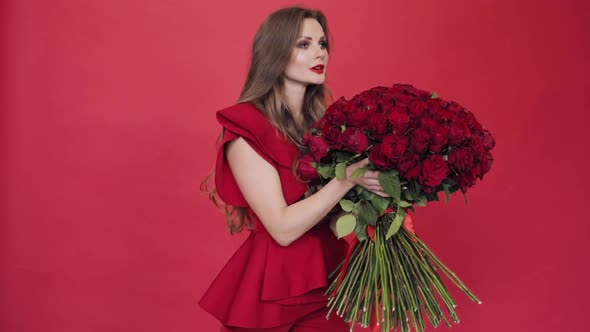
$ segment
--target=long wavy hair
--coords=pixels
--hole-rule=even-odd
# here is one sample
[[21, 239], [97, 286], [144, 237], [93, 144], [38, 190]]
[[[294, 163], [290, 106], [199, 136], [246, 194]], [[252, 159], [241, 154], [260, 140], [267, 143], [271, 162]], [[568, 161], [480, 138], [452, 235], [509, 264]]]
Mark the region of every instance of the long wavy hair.
[[[276, 11], [267, 17], [258, 30], [254, 39], [251, 56], [251, 60], [246, 80], [239, 98], [238, 102], [248, 102], [252, 104], [265, 115], [269, 122], [281, 132], [304, 153], [306, 149], [302, 142], [303, 135], [310, 127], [314, 123], [324, 115], [326, 107], [326, 98], [333, 99], [331, 94], [324, 84], [311, 84], [307, 86], [304, 97], [301, 122], [296, 120], [288, 106], [285, 98], [284, 77], [284, 72], [302, 27], [304, 19], [311, 18], [317, 20], [323, 29], [326, 39], [326, 49], [329, 54], [330, 48], [327, 20], [325, 16], [321, 11], [298, 7], [288, 7]], [[207, 193], [210, 199], [215, 205], [223, 210], [226, 216], [228, 230], [233, 234], [241, 231], [245, 227], [252, 229], [252, 217], [250, 208], [244, 207], [237, 207], [226, 204], [221, 200], [214, 185], [215, 169], [201, 182], [201, 191]], [[220, 148], [223, 141], [224, 130], [223, 129], [217, 141], [217, 147]], [[297, 159], [292, 166], [295, 173]]]

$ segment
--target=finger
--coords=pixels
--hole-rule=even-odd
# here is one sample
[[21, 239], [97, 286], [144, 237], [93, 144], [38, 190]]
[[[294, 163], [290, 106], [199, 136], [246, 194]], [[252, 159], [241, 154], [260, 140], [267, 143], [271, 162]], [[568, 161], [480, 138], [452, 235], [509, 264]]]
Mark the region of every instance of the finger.
[[376, 188], [380, 188], [381, 186], [380, 182], [376, 179], [363, 179], [364, 184], [368, 185], [366, 186], [371, 186]]
[[368, 186], [363, 186], [363, 188], [365, 188], [367, 190], [380, 195], [383, 196], [383, 195], [387, 195], [389, 194], [385, 193], [382, 187], [378, 185], [370, 185]]
[[369, 163], [369, 158], [366, 158], [356, 163], [357, 166], [360, 167], [364, 167], [368, 165], [369, 165], [370, 161]]
[[366, 179], [364, 179], [357, 184], [369, 190], [377, 189], [379, 190], [383, 190], [382, 186], [381, 185], [378, 180]]
[[382, 197], [390, 197], [390, 195], [381, 190], [370, 190], [374, 193]]
[[369, 170], [365, 172], [364, 175], [365, 178], [374, 179], [378, 179], [378, 173], [380, 172], [374, 171], [369, 171]]

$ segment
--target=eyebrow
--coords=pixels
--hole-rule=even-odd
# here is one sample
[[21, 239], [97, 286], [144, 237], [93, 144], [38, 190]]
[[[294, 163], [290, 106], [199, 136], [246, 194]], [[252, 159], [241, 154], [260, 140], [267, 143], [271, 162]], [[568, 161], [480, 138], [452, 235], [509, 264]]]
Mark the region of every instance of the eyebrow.
[[[303, 38], [309, 40], [313, 40], [313, 38], [309, 36], [300, 36], [297, 38]], [[320, 40], [324, 39], [325, 41], [326, 37], [324, 36], [323, 36], [319, 38]]]

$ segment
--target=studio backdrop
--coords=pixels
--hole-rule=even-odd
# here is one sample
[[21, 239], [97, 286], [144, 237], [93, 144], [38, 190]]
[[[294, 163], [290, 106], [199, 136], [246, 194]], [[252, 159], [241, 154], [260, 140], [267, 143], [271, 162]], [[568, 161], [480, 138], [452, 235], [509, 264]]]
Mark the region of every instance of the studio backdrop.
[[491, 172], [468, 195], [468, 206], [461, 195], [454, 195], [449, 203], [437, 202], [418, 209], [413, 218], [417, 233], [462, 279], [484, 303], [478, 306], [453, 288], [461, 322], [452, 331], [582, 331], [587, 328], [589, 225], [586, 190], [590, 188], [588, 155], [588, 99], [590, 7], [585, 0], [539, 1], [429, 0], [311, 1], [79, 0], [3, 0], [0, 5], [0, 158], [0, 332], [174, 332], [217, 331], [219, 324], [196, 304], [207, 287], [246, 235], [229, 236], [223, 216], [199, 190], [199, 184], [212, 169], [219, 126], [215, 120], [215, 112], [236, 102], [245, 79], [252, 39], [262, 20], [275, 9], [290, 5], [303, 5], [324, 10], [331, 28], [332, 46], [326, 81], [335, 97], [350, 97], [372, 86], [409, 83], [465, 105], [493, 134], [497, 140]]

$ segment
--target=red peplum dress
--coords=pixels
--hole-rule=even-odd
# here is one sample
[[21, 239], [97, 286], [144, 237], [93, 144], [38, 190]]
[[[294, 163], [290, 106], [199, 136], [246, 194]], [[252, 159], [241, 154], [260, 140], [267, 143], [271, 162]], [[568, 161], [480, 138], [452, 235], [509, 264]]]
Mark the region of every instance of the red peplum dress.
[[[276, 243], [268, 233], [258, 218], [254, 215], [253, 222], [254, 228], [245, 241], [226, 264], [205, 293], [199, 303], [201, 307], [219, 320], [223, 325], [247, 328], [271, 328], [289, 324], [327, 305], [327, 297], [323, 295], [328, 283], [328, 276], [343, 259], [347, 246], [345, 240], [338, 240], [331, 231], [327, 222], [321, 222], [288, 246], [283, 247]], [[241, 207], [248, 206], [237, 185], [225, 157], [224, 148], [226, 143], [239, 137], [244, 138], [260, 156], [276, 168], [279, 174], [285, 199], [289, 205], [299, 200], [307, 189], [307, 185], [297, 180], [292, 171], [292, 165], [295, 158], [299, 156], [299, 149], [287, 139], [267, 120], [263, 113], [249, 103], [241, 103], [217, 112], [217, 120], [225, 129], [223, 141], [217, 157], [215, 183], [220, 197], [228, 204]]]

